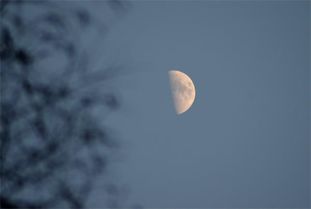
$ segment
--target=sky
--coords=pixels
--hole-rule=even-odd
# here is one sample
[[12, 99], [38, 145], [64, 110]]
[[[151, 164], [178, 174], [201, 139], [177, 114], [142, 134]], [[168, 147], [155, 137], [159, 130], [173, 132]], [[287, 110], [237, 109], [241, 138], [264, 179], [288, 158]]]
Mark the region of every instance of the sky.
[[[140, 204], [147, 208], [304, 208], [310, 207], [310, 44], [310, 1], [133, 1], [127, 14], [115, 24], [104, 41], [105, 49], [110, 53], [112, 61], [125, 67], [126, 74], [118, 78], [118, 89], [122, 102], [121, 110], [110, 116], [107, 122], [116, 132], [123, 144], [122, 158], [116, 168], [119, 181], [130, 188], [129, 200]], [[176, 115], [171, 96], [168, 72], [171, 68], [181, 70], [191, 77], [196, 88], [196, 100], [190, 109], [182, 115]], [[100, 187], [92, 196], [91, 207], [101, 207]]]

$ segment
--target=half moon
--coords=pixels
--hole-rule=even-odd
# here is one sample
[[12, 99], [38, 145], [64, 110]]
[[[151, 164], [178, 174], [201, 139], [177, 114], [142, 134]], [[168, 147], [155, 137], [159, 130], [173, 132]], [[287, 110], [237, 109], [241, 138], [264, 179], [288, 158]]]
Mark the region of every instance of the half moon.
[[170, 82], [171, 86], [171, 90], [175, 108], [177, 114], [181, 114], [187, 111], [192, 105], [195, 99], [195, 87], [190, 77], [184, 73], [180, 71], [176, 70], [170, 70], [169, 73]]

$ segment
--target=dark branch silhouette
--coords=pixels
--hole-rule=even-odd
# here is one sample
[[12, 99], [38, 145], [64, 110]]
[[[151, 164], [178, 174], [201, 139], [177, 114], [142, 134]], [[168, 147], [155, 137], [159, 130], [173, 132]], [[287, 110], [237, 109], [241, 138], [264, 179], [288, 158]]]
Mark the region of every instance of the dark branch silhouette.
[[[113, 66], [104, 66], [101, 71], [92, 71], [88, 65], [88, 61], [92, 58], [92, 52], [85, 51], [80, 44], [80, 35], [89, 30], [95, 30], [102, 35], [106, 35], [106, 30], [111, 24], [104, 25], [85, 10], [77, 7], [66, 7], [56, 1], [26, 1], [18, 0], [14, 1], [2, 0], [0, 4], [1, 35], [0, 40], [1, 79], [0, 84], [1, 91], [0, 158], [1, 165], [0, 170], [0, 203], [2, 208], [38, 208], [61, 207], [84, 208], [96, 175], [107, 171], [111, 156], [115, 153], [119, 143], [113, 137], [110, 129], [102, 124], [103, 118], [110, 112], [119, 108], [119, 100], [115, 92], [106, 85], [115, 74], [117, 68]], [[119, 208], [117, 186], [110, 182], [107, 186], [107, 206]], [[111, 15], [119, 15], [125, 11], [126, 5], [122, 2], [116, 1], [105, 1], [105, 6], [111, 10]]]

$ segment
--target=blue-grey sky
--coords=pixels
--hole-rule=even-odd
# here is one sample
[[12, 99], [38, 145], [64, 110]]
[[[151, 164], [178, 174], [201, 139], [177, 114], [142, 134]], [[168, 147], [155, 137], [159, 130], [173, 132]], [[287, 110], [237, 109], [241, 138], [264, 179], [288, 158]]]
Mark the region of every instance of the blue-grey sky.
[[[123, 103], [122, 110], [109, 118], [109, 122], [123, 142], [123, 158], [117, 169], [120, 181], [129, 185], [131, 191], [129, 197], [131, 201], [138, 202], [148, 208], [272, 208], [309, 208], [310, 202], [310, 1], [133, 1], [129, 11], [111, 30], [105, 42], [106, 50], [110, 52], [113, 61], [123, 65], [128, 74], [120, 77], [118, 86]], [[196, 99], [190, 110], [181, 115], [176, 115], [173, 108], [167, 71], [173, 68], [181, 70], [191, 77], [196, 87]], [[93, 196], [93, 205], [100, 207], [100, 191]]]

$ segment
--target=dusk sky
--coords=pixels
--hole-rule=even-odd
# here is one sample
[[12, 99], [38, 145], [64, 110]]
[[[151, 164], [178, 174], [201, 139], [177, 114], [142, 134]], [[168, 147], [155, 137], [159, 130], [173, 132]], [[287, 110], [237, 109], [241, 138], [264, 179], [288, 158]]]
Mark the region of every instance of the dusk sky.
[[[115, 62], [122, 65], [127, 73], [119, 77], [117, 85], [123, 104], [121, 110], [107, 121], [116, 131], [123, 143], [122, 159], [117, 168], [118, 180], [130, 187], [129, 199], [149, 208], [309, 208], [310, 202], [310, 1], [133, 1], [127, 14], [120, 18], [109, 33], [104, 45]], [[183, 114], [176, 116], [171, 95], [168, 73], [171, 69], [181, 70], [191, 77], [196, 88], [196, 98], [191, 108]], [[91, 205], [101, 207], [100, 187], [92, 195]]]

